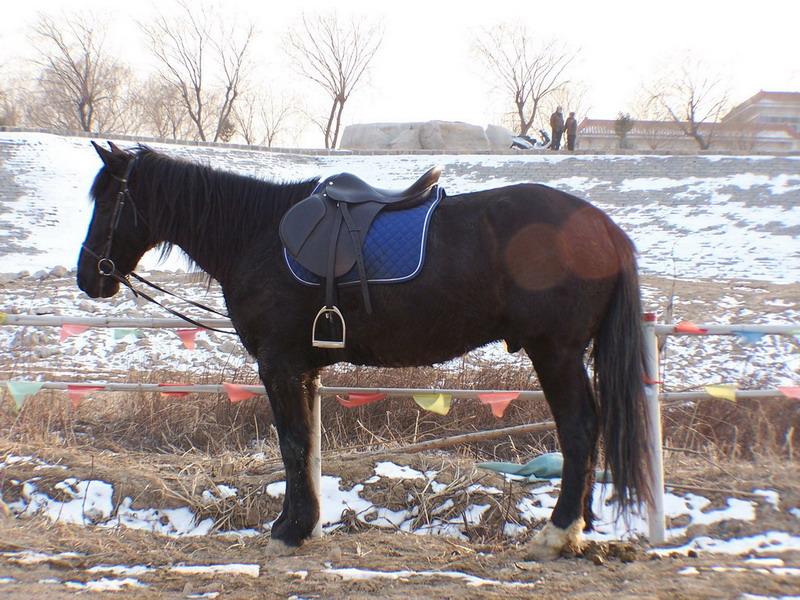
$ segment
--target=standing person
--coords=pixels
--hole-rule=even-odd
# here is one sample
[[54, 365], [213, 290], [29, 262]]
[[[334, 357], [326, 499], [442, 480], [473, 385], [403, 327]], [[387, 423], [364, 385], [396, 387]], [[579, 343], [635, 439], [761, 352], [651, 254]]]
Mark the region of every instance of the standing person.
[[564, 121], [562, 111], [562, 107], [558, 106], [555, 112], [551, 115], [550, 122], [552, 133], [552, 142], [550, 146], [552, 150], [560, 150], [561, 139], [564, 128]]
[[577, 133], [577, 121], [575, 117], [575, 112], [570, 112], [568, 117], [565, 123], [565, 128], [567, 140], [567, 148], [569, 151], [573, 151], [575, 146], [575, 141]]

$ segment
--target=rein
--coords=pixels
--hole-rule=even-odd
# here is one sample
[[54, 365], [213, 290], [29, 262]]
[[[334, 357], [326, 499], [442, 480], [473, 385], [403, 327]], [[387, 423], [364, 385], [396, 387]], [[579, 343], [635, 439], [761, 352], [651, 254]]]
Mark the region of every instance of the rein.
[[128, 277], [133, 276], [137, 281], [198, 308], [225, 318], [230, 317], [226, 314], [203, 304], [180, 296], [163, 288], [132, 271], [127, 277], [118, 271], [114, 262], [110, 257], [114, 235], [119, 225], [126, 199], [130, 200], [134, 210], [134, 223], [136, 224], [139, 216], [128, 186], [128, 179], [138, 158], [134, 158], [128, 164], [123, 177], [112, 176], [120, 182], [120, 189], [117, 195], [114, 210], [111, 217], [109, 233], [103, 252], [99, 255], [82, 243], [82, 248], [97, 260], [97, 269], [99, 274], [104, 277], [112, 277], [130, 289], [135, 297], [140, 297], [161, 307], [171, 314], [182, 319], [191, 324], [204, 329], [227, 334], [235, 334], [235, 332], [219, 329], [205, 325], [163, 304], [151, 296], [134, 288]]

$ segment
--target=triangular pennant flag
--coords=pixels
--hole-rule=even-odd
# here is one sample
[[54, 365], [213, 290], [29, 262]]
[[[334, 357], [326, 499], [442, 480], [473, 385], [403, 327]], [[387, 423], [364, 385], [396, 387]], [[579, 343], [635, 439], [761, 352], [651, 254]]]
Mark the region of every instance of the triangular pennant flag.
[[183, 343], [186, 349], [191, 350], [195, 350], [195, 340], [196, 334], [203, 330], [199, 328], [193, 329], [180, 329], [176, 330], [177, 335], [179, 336]]
[[786, 397], [791, 398], [800, 399], [800, 387], [778, 387], [779, 391]]
[[74, 408], [77, 408], [81, 399], [89, 392], [106, 389], [104, 386], [81, 385], [75, 384], [67, 384], [67, 391], [72, 403]]
[[16, 404], [18, 409], [21, 409], [27, 396], [38, 393], [43, 388], [43, 382], [6, 381], [6, 385]]
[[413, 398], [418, 405], [424, 409], [438, 414], [445, 415], [449, 412], [452, 400], [452, 396], [445, 394], [425, 394], [423, 395], [414, 395]]
[[[162, 391], [160, 395], [167, 397], [184, 397], [192, 393], [188, 391]], [[181, 386], [190, 385], [192, 384], [176, 383], [159, 383], [158, 386], [160, 387]]]
[[689, 333], [704, 334], [709, 331], [706, 329], [700, 328], [694, 323], [690, 321], [683, 321], [674, 326], [674, 331], [679, 332]]
[[746, 344], [751, 344], [756, 343], [762, 339], [766, 334], [761, 332], [747, 331], [738, 331], [734, 330], [733, 333], [740, 337], [742, 342]]
[[519, 392], [492, 392], [490, 393], [486, 393], [478, 394], [478, 397], [481, 402], [489, 405], [495, 417], [502, 418], [506, 409], [511, 402], [519, 397]]
[[0, 325], [4, 324], [6, 322], [7, 318], [7, 314], [3, 312], [0, 312]]
[[245, 389], [241, 385], [230, 383], [223, 383], [231, 402], [236, 402], [257, 396], [258, 394]]
[[87, 331], [91, 327], [83, 325], [64, 323], [61, 327], [60, 338], [60, 342], [62, 342], [67, 338], [71, 336], [79, 335]]
[[386, 398], [387, 394], [348, 393], [348, 398], [344, 398], [338, 395], [336, 397], [340, 404], [345, 407], [351, 408], [367, 404]]
[[735, 403], [736, 399], [736, 394], [737, 388], [735, 385], [727, 384], [721, 384], [719, 385], [712, 385], [704, 386], [704, 390], [710, 395], [717, 398], [727, 399]]
[[139, 329], [114, 329], [114, 340], [120, 340], [128, 336], [133, 336], [138, 339], [142, 335], [142, 331]]

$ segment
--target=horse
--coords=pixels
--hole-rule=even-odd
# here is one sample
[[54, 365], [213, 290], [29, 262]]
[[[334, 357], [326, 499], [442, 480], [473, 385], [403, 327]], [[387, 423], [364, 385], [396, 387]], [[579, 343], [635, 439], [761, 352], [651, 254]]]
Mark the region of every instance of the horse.
[[314, 348], [309, 335], [320, 304], [320, 290], [296, 282], [286, 266], [278, 225], [286, 211], [314, 192], [318, 179], [276, 183], [170, 157], [143, 145], [123, 151], [111, 142], [109, 150], [92, 142], [103, 163], [92, 185], [93, 213], [78, 261], [77, 286], [92, 298], [114, 296], [145, 252], [159, 246], [165, 253], [177, 246], [204, 272], [220, 283], [229, 316], [245, 349], [256, 359], [274, 417], [286, 479], [286, 491], [280, 515], [272, 526], [268, 552], [281, 555], [293, 553], [311, 534], [321, 514], [311, 474], [313, 400], [321, 368], [339, 362], [382, 367], [422, 366], [447, 361], [488, 343], [504, 340], [510, 352], [524, 349], [531, 360], [554, 419], [564, 462], [560, 495], [549, 519], [529, 544], [529, 556], [552, 559], [567, 545], [580, 543], [582, 532], [591, 530], [595, 517], [590, 506], [600, 445], [622, 512], [651, 500], [640, 293], [634, 243], [606, 214], [582, 199], [540, 184], [520, 184], [444, 197], [430, 219], [425, 266], [415, 278], [401, 283], [371, 286], [373, 311], [367, 313], [358, 286], [338, 289], [338, 304], [348, 316], [348, 340], [345, 348]]

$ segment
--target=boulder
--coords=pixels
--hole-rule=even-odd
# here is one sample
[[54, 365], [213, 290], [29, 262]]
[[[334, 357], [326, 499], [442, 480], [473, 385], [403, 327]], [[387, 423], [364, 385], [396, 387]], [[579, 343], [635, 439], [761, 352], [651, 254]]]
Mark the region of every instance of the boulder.
[[503, 127], [489, 124], [486, 128], [486, 136], [492, 149], [505, 150], [511, 149], [514, 136], [510, 131]]
[[491, 148], [505, 149], [510, 147], [510, 132], [507, 138], [498, 132], [492, 133], [497, 140], [496, 145], [491, 142], [482, 127], [461, 122], [436, 121], [427, 122], [359, 124], [347, 126], [343, 132], [340, 145], [341, 149], [360, 150], [451, 150], [456, 151], [487, 150]]

